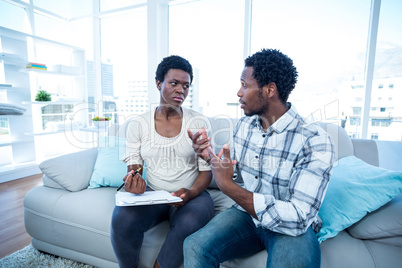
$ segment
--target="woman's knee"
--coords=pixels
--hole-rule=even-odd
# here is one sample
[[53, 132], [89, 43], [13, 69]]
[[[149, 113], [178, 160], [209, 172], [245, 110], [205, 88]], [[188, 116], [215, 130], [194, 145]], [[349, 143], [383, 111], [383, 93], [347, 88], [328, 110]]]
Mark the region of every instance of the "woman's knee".
[[180, 208], [184, 210], [178, 216], [175, 220], [171, 221], [172, 227], [178, 230], [183, 233], [191, 234], [198, 230], [204, 226], [213, 218], [214, 214], [213, 207], [203, 206], [198, 206], [196, 207]]
[[133, 226], [137, 228], [143, 225], [144, 221], [144, 217], [137, 211], [131, 207], [122, 207], [116, 206], [114, 210], [113, 211], [111, 223], [111, 228], [114, 232], [118, 233], [119, 232], [125, 232], [125, 231], [133, 229]]

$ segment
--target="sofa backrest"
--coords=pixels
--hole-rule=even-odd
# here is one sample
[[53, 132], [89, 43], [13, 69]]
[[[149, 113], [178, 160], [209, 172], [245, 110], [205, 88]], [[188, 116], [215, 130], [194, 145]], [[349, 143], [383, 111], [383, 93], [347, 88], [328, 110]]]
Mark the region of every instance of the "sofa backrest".
[[[317, 124], [329, 134], [333, 140], [335, 145], [335, 152], [336, 160], [347, 156], [354, 155], [359, 158], [372, 165], [379, 166], [379, 152], [377, 148], [377, 144], [374, 140], [351, 139], [350, 138], [345, 130], [339, 126], [331, 123], [317, 122]], [[233, 139], [233, 130], [237, 122], [237, 119], [228, 117], [209, 117], [210, 124], [210, 128], [207, 130], [211, 138], [211, 143], [215, 151], [218, 152], [225, 143], [232, 147]], [[126, 133], [127, 123], [131, 120], [129, 119], [119, 126], [117, 125], [112, 125], [109, 129], [109, 135], [114, 136], [125, 137]]]
[[320, 126], [330, 135], [334, 142], [335, 148], [335, 159], [337, 160], [342, 158], [348, 156], [354, 155], [354, 151], [352, 142], [350, 138], [345, 130], [339, 126], [331, 123], [317, 122], [319, 126]]
[[237, 119], [228, 117], [209, 117], [210, 125], [211, 128], [206, 130], [211, 138], [211, 144], [215, 151], [217, 152], [222, 148], [224, 144], [228, 144], [231, 148], [232, 147], [233, 141], [233, 131], [236, 124], [237, 123]]
[[[231, 146], [233, 141], [232, 138], [233, 129], [236, 124], [237, 120], [232, 118], [214, 117], [210, 117], [209, 120], [211, 124], [211, 128], [209, 132], [211, 137], [211, 142], [213, 147], [217, 152], [221, 149], [224, 144], [228, 144]], [[334, 142], [335, 146], [335, 154], [336, 160], [347, 156], [354, 155], [354, 151], [352, 142], [350, 138], [347, 134], [345, 130], [337, 125], [329, 123], [318, 122], [319, 126], [321, 127], [330, 135]]]
[[352, 142], [354, 150], [354, 154], [356, 157], [361, 159], [367, 163], [375, 166], [379, 166], [379, 154], [377, 144], [374, 140], [360, 139], [352, 139]]
[[398, 171], [402, 171], [402, 141], [384, 141], [376, 140], [375, 142], [378, 148], [379, 166], [383, 168]]

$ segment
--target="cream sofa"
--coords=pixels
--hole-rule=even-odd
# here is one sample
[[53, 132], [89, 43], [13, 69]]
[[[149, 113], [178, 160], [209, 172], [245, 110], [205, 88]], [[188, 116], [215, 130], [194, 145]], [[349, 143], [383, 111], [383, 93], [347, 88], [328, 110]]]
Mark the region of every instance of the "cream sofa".
[[[40, 166], [44, 173], [43, 178], [44, 185], [31, 190], [24, 199], [26, 231], [32, 236], [32, 245], [39, 250], [99, 267], [118, 267], [110, 241], [110, 225], [116, 187], [104, 187], [93, 189], [87, 189], [98, 152], [95, 148], [44, 161]], [[355, 225], [341, 232], [336, 236], [321, 243], [323, 268], [337, 267], [387, 267], [401, 267], [402, 261], [402, 195], [400, 195], [386, 205], [365, 217]], [[396, 170], [402, 170], [402, 142], [378, 142], [370, 140], [351, 140], [343, 129], [333, 124], [319, 123], [331, 135], [336, 145], [336, 158], [354, 155], [370, 164]], [[152, 267], [169, 227], [167, 220], [146, 233], [140, 257], [139, 267]], [[215, 148], [219, 148], [226, 143], [230, 143], [234, 120], [222, 118], [210, 118], [212, 141]], [[262, 251], [249, 257], [226, 262], [220, 267], [266, 267], [267, 251]], [[214, 200], [216, 214], [232, 205], [233, 201], [223, 194], [211, 183], [209, 191]], [[351, 235], [350, 228], [363, 228], [380, 229], [377, 236], [355, 238]], [[125, 128], [123, 124], [120, 128], [111, 128], [110, 134], [124, 136]], [[392, 229], [392, 234], [381, 232], [381, 228]]]

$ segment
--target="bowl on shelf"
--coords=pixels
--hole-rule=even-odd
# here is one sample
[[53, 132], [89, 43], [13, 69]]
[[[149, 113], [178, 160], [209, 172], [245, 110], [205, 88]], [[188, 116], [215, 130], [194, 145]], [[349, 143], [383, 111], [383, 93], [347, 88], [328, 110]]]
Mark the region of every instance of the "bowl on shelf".
[[92, 122], [95, 127], [105, 129], [109, 127], [110, 121], [110, 120], [106, 121], [92, 121]]

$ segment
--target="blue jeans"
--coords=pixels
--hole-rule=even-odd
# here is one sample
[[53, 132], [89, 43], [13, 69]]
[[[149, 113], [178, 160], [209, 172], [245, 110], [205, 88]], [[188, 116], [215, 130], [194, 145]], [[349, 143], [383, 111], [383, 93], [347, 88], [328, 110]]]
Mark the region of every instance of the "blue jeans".
[[216, 216], [204, 227], [187, 238], [184, 243], [184, 267], [193, 268], [219, 267], [219, 264], [228, 260], [245, 257], [251, 255], [264, 249], [268, 251], [267, 267], [283, 268], [298, 267], [305, 267], [307, 268], [320, 267], [321, 256], [319, 244], [314, 231], [311, 227], [302, 235], [296, 237], [280, 234], [261, 227], [256, 227], [250, 215], [233, 207], [231, 207]]
[[170, 230], [164, 242], [157, 258], [158, 263], [161, 268], [178, 268], [183, 262], [183, 243], [185, 238], [205, 225], [214, 215], [214, 203], [208, 192], [204, 191], [200, 195], [186, 203], [183, 207], [178, 208], [163, 204], [159, 205], [131, 206], [124, 207], [116, 206], [113, 211], [111, 227], [111, 240], [114, 251], [118, 261], [119, 267], [123, 268], [128, 267], [132, 268], [138, 265], [140, 252], [145, 232], [168, 218], [170, 222]]

